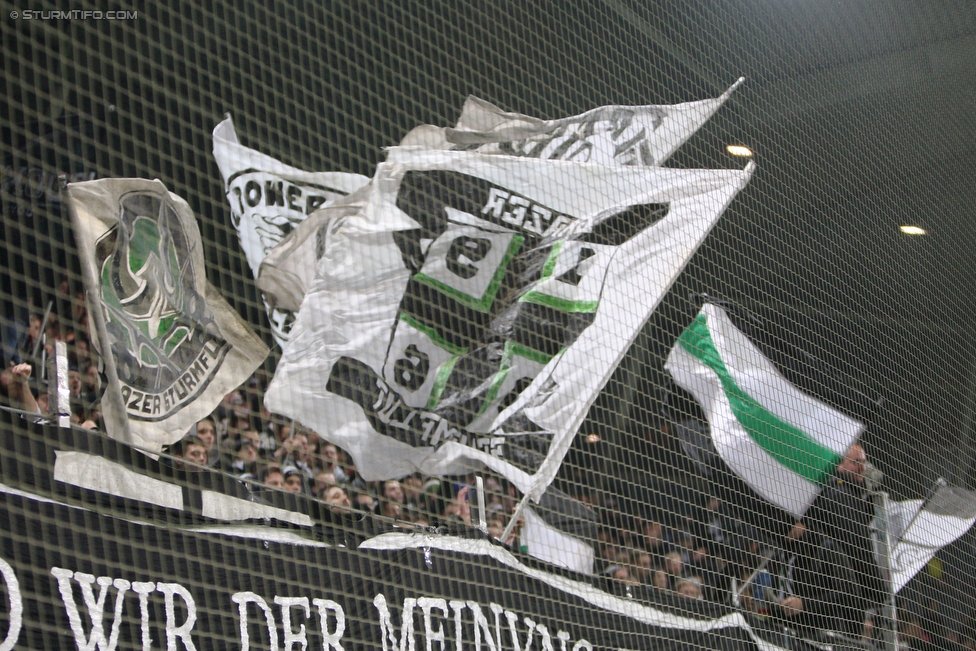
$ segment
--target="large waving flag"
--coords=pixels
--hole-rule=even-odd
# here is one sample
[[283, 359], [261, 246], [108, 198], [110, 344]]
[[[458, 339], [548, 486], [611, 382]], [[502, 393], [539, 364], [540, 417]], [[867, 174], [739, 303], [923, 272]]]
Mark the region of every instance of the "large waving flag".
[[941, 479], [927, 500], [911, 500], [891, 503], [888, 510], [889, 538], [891, 546], [891, 582], [896, 593], [919, 571], [924, 567], [939, 550], [955, 541], [968, 531], [976, 521], [976, 492], [947, 485]]
[[680, 336], [665, 365], [677, 384], [691, 393], [700, 404], [709, 422], [712, 446], [721, 463], [759, 496], [798, 519], [802, 517], [847, 451], [863, 430], [863, 424], [825, 403], [804, 393], [788, 382], [780, 372], [744, 334], [736, 328], [724, 310], [714, 304], [706, 304], [692, 324]]
[[[361, 175], [339, 172], [309, 172], [292, 167], [240, 143], [231, 118], [227, 117], [213, 129], [213, 152], [223, 179], [234, 225], [239, 235], [241, 246], [254, 276], [258, 277], [262, 260], [289, 233], [311, 213], [340, 199], [367, 183], [369, 178]], [[286, 340], [294, 318], [290, 311], [266, 303], [273, 334], [279, 345]]]
[[484, 100], [471, 96], [465, 101], [460, 118], [454, 128], [418, 127], [403, 139], [401, 146], [418, 145], [431, 148], [477, 151], [481, 153], [615, 165], [659, 166], [710, 118], [745, 79], [741, 78], [718, 98], [673, 105], [607, 106], [597, 108], [577, 116], [545, 120], [513, 112], [507, 112]]
[[82, 266], [96, 336], [94, 340], [105, 363], [110, 387], [101, 405], [109, 435], [153, 451], [179, 440], [197, 420], [209, 414], [226, 394], [246, 380], [268, 355], [268, 349], [206, 279], [202, 247], [195, 217], [185, 201], [166, 190], [162, 182], [137, 179], [110, 179], [68, 184], [66, 192]]
[[582, 420], [639, 330], [739, 190], [748, 182], [752, 171], [670, 169], [608, 166], [413, 148], [394, 148], [376, 173], [361, 211], [338, 215], [330, 224], [317, 268], [265, 401], [270, 410], [297, 419], [350, 452], [367, 481], [401, 476], [418, 470], [433, 475], [456, 474], [487, 466], [508, 477], [524, 493], [538, 499], [550, 483]]
[[[312, 175], [285, 166], [271, 158], [240, 146], [229, 117], [214, 130], [214, 152], [228, 188], [229, 198], [250, 262], [275, 324], [296, 311], [315, 272], [315, 266], [334, 220], [359, 210], [368, 193], [363, 193], [364, 176], [330, 173]], [[658, 166], [705, 123], [745, 79], [741, 78], [718, 98], [676, 105], [604, 106], [580, 115], [547, 121], [506, 111], [473, 96], [467, 99], [454, 129], [423, 125], [405, 135], [399, 146], [442, 150], [475, 151], [480, 153], [615, 165]], [[296, 172], [305, 175], [300, 179], [319, 188], [338, 186], [351, 194], [343, 199], [333, 195], [309, 216], [281, 211], [277, 217], [260, 216], [265, 223], [256, 229], [244, 223], [247, 206], [239, 201], [246, 179], [234, 171], [246, 167], [249, 175], [263, 169], [275, 179], [296, 179]], [[239, 188], [231, 190], [231, 178]], [[284, 224], [277, 232], [273, 224]], [[362, 189], [352, 194], [353, 186]]]

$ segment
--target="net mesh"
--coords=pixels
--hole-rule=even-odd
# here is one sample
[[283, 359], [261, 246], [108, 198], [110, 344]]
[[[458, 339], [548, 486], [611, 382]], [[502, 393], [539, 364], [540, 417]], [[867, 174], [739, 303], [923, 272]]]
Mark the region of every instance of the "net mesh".
[[[973, 540], [965, 525], [972, 500], [964, 493], [937, 519], [943, 485], [967, 489], [972, 482], [976, 350], [968, 333], [973, 308], [974, 93], [975, 10], [969, 1], [813, 4], [601, 1], [573, 2], [193, 3], [56, 10], [5, 4], [2, 13], [0, 321], [5, 401], [15, 409], [44, 412], [51, 388], [44, 367], [58, 340], [67, 343], [72, 427], [60, 427], [14, 411], [2, 413], [3, 528], [0, 545], [10, 648], [53, 648], [117, 638], [118, 647], [238, 648], [297, 644], [300, 617], [319, 648], [378, 648], [415, 643], [516, 648], [536, 635], [554, 645], [615, 629], [614, 648], [809, 643], [837, 630], [851, 646], [909, 646], [917, 651], [972, 647]], [[298, 310], [272, 312], [256, 283], [257, 262], [310, 213], [368, 181], [393, 148], [417, 125], [454, 126], [469, 94], [525, 116], [557, 120], [603, 106], [669, 105], [720, 97], [741, 75], [747, 79], [663, 165], [670, 170], [742, 170], [749, 160], [731, 156], [726, 145], [748, 145], [758, 167], [628, 341], [619, 360], [596, 351], [576, 362], [594, 374], [607, 373], [541, 502], [526, 502], [511, 475], [481, 466], [469, 473], [393, 472], [389, 482], [356, 471], [366, 463], [311, 416], [319, 402], [303, 396], [294, 414], [271, 413], [264, 400], [281, 361], [303, 359], [285, 343]], [[191, 207], [199, 228], [207, 279], [272, 352], [183, 439], [149, 456], [109, 437], [101, 403], [107, 383], [60, 177], [70, 182], [110, 178], [157, 178]], [[717, 306], [795, 390], [862, 424], [866, 467], [845, 446], [833, 450], [822, 494], [806, 514], [804, 535], [788, 532], [798, 516], [764, 499], [722, 454], [718, 417], [664, 365], [704, 305]], [[435, 224], [396, 251], [419, 280], [401, 309], [414, 331], [446, 337], [452, 361], [436, 394], [459, 402], [448, 418], [467, 426], [485, 414], [478, 391], [512, 392], [493, 408], [508, 407], [534, 376], [503, 384], [518, 362], [537, 370], [574, 343], [594, 317], [578, 305], [560, 317], [523, 307], [509, 325], [527, 338], [495, 332], [502, 311], [444, 301], [424, 258], [452, 224]], [[403, 177], [395, 207], [412, 217], [438, 206], [485, 199], [460, 162], [432, 176]], [[621, 185], [591, 183], [594, 201], [635, 207], [581, 247], [620, 246], [669, 213], [667, 201], [621, 199]], [[523, 230], [498, 295], [517, 297], [556, 263], [558, 246]], [[214, 128], [228, 115], [243, 146], [295, 168], [268, 182], [237, 152], [238, 186], [216, 162]], [[443, 254], [468, 272], [509, 234], [497, 228]], [[539, 165], [528, 180], [562, 206], [582, 187]], [[726, 360], [711, 398], [748, 394], [748, 369]], [[509, 454], [524, 471], [550, 445], [546, 437], [513, 437]], [[291, 207], [287, 217], [251, 227], [246, 203]], [[363, 542], [391, 532], [418, 534], [417, 552]], [[409, 383], [421, 354], [405, 345], [405, 361], [387, 376]], [[455, 540], [482, 542], [514, 559], [469, 552], [448, 547]], [[744, 617], [708, 638], [701, 623], [734, 612]], [[632, 277], [634, 292], [648, 292], [659, 270], [653, 265]], [[505, 215], [537, 204], [492, 193]], [[554, 137], [536, 144], [554, 157], [576, 157]], [[345, 173], [325, 186], [298, 171]], [[281, 380], [277, 405], [304, 389]], [[639, 145], [617, 141], [615, 155], [642, 155]], [[810, 431], [838, 432], [815, 413]], [[392, 334], [363, 350], [400, 345]], [[893, 545], [906, 528], [918, 544]], [[885, 530], [898, 557], [884, 558]], [[928, 235], [908, 236], [901, 226], [922, 227]], [[900, 581], [893, 618], [891, 576]]]

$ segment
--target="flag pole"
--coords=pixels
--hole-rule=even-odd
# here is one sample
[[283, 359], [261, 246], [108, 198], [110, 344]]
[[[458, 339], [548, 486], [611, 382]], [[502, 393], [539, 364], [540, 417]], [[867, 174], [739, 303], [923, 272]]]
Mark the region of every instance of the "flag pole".
[[891, 555], [892, 549], [890, 539], [890, 525], [888, 520], [889, 508], [889, 497], [887, 492], [882, 491], [878, 493], [881, 499], [884, 511], [885, 522], [884, 535], [885, 553], [888, 577], [889, 596], [890, 602], [889, 606], [891, 611], [890, 617], [893, 640], [893, 651], [899, 651], [899, 642], [898, 621], [896, 605], [896, 593], [894, 587], [891, 565]]
[[70, 427], [71, 408], [70, 403], [70, 393], [68, 379], [67, 345], [63, 341], [57, 340], [54, 343], [54, 350], [48, 364], [48, 370], [47, 377], [48, 381], [49, 411], [52, 411], [58, 426], [63, 428]]
[[530, 495], [526, 493], [519, 502], [510, 519], [501, 537], [502, 542], [508, 540], [512, 533], [517, 523], [523, 512]]
[[[927, 504], [939, 489], [947, 485], [945, 478], [939, 477], [935, 481], [910, 521], [901, 531], [897, 541], [891, 546], [888, 527], [885, 527], [885, 541], [886, 545], [890, 599], [891, 618], [893, 635], [893, 651], [900, 651], [900, 645], [896, 604], [896, 592], [894, 586], [892, 569], [890, 559], [893, 548], [903, 541], [905, 535], [913, 525]], [[884, 506], [886, 522], [887, 518], [889, 501], [887, 492], [879, 492]]]
[[45, 334], [47, 325], [53, 305], [53, 300], [49, 300], [41, 324], [38, 337], [34, 344], [31, 355], [32, 359], [37, 357], [38, 349]]
[[483, 533], [488, 534], [485, 509], [486, 511], [486, 501], [484, 493], [484, 481], [482, 475], [476, 475], [476, 493], [478, 513], [478, 529]]
[[946, 480], [941, 477], [939, 477], [930, 489], [919, 508], [915, 513], [910, 521], [902, 530], [897, 541], [895, 542], [895, 546], [902, 542], [906, 533], [907, 533], [924, 509], [926, 505], [940, 488], [947, 486]]
[[776, 550], [772, 547], [768, 547], [760, 563], [745, 581], [741, 587], [736, 590], [733, 596], [733, 605], [737, 604], [741, 598], [742, 595], [755, 579], [758, 575], [766, 566], [770, 561]]

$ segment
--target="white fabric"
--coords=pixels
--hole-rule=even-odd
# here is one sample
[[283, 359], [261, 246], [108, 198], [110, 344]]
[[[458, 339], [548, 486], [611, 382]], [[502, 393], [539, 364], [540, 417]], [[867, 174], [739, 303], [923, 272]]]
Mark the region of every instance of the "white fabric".
[[520, 544], [526, 548], [529, 555], [540, 560], [584, 574], [592, 574], [594, 567], [594, 547], [547, 524], [544, 519], [531, 508], [525, 508], [523, 512], [525, 520], [519, 538]]
[[[821, 486], [781, 465], [753, 439], [736, 418], [718, 375], [676, 343], [665, 366], [678, 385], [689, 391], [701, 405], [710, 425], [712, 441], [718, 454], [731, 470], [745, 481], [761, 496], [797, 517], [801, 517], [819, 493]], [[785, 422], [801, 430], [841, 457], [857, 439], [864, 425], [792, 386], [750, 340], [733, 325], [727, 314], [718, 306], [706, 304], [701, 311], [716, 349], [726, 369], [737, 385], [767, 410]]]
[[297, 312], [308, 288], [314, 278], [321, 249], [330, 236], [330, 228], [339, 223], [343, 218], [361, 213], [368, 198], [368, 185], [350, 195], [312, 213], [266, 255], [260, 265], [257, 284], [271, 308]]
[[891, 503], [889, 507], [889, 518], [893, 547], [891, 555], [891, 579], [894, 590], [898, 591], [927, 564], [939, 550], [958, 539], [969, 530], [976, 521], [976, 517], [972, 513], [972, 505], [976, 504], [976, 494], [969, 491], [965, 492], [970, 509], [961, 509], [955, 513], [934, 513], [928, 507], [922, 510], [923, 500], [911, 500]]
[[[329, 205], [368, 183], [369, 178], [358, 174], [339, 172], [309, 172], [287, 165], [272, 157], [242, 145], [239, 140], [231, 118], [227, 117], [213, 129], [213, 153], [224, 183], [226, 195], [243, 251], [254, 276], [258, 277], [262, 261], [282, 239], [315, 210]], [[280, 344], [287, 338], [287, 315], [269, 302], [268, 308], [274, 334]]]
[[576, 116], [550, 120], [544, 120], [513, 112], [507, 112], [484, 100], [471, 96], [466, 100], [455, 128], [443, 129], [425, 125], [412, 130], [401, 142], [401, 146], [419, 146], [430, 149], [474, 148], [477, 152], [613, 165], [659, 166], [706, 122], [744, 80], [740, 79], [718, 98], [674, 105], [604, 106]]
[[[523, 492], [538, 498], [550, 483], [583, 418], [640, 329], [737, 192], [747, 183], [753, 170], [677, 170], [657, 168], [616, 167], [457, 152], [393, 148], [386, 163], [379, 165], [362, 212], [344, 215], [330, 226], [326, 247], [265, 400], [270, 411], [296, 419], [351, 453], [364, 480], [400, 477], [417, 470], [432, 475], [457, 474], [483, 463], [509, 478]], [[546, 462], [533, 476], [490, 454], [453, 441], [435, 447], [411, 447], [374, 431], [360, 407], [325, 390], [331, 369], [339, 357], [353, 357], [381, 376], [400, 301], [409, 279], [393, 234], [418, 227], [397, 205], [398, 189], [407, 171], [441, 170], [468, 175], [530, 199], [568, 217], [569, 222], [549, 239], [565, 239], [588, 230], [600, 219], [635, 205], [669, 203], [668, 216], [618, 246], [602, 268], [602, 288], [594, 321], [567, 350], [550, 361], [510, 407], [496, 417], [491, 435], [503, 436], [495, 428], [520, 408], [541, 427], [555, 434]], [[479, 217], [467, 214], [466, 223], [478, 222]]]
[[[426, 149], [469, 149], [472, 143], [478, 144], [477, 151], [488, 154], [529, 155], [536, 158], [605, 164], [659, 165], [707, 121], [745, 79], [741, 78], [718, 98], [675, 105], [619, 106], [601, 107], [576, 116], [552, 120], [543, 120], [505, 111], [483, 100], [469, 95], [454, 129], [423, 125], [415, 128], [404, 137], [399, 146]], [[364, 185], [365, 177], [336, 173], [326, 181], [351, 193], [349, 197], [328, 202], [295, 226], [295, 230], [270, 249], [272, 239], [265, 234], [260, 247], [254, 235], [245, 234], [242, 226], [238, 227], [249, 260], [270, 308], [297, 311], [314, 274], [318, 257], [317, 244], [328, 235], [328, 226], [357, 208], [360, 199], [352, 197], [351, 187]], [[229, 117], [214, 129], [214, 151], [226, 185], [229, 178], [244, 169], [265, 169], [284, 178], [294, 178], [297, 170], [240, 145]], [[243, 205], [235, 209], [232, 193], [228, 188], [228, 197], [236, 218], [241, 219]], [[300, 215], [289, 214], [292, 224], [302, 219]]]
[[286, 522], [290, 522], [297, 525], [311, 527], [313, 522], [310, 516], [306, 514], [282, 509], [275, 507], [212, 491], [202, 491], [202, 516], [227, 521], [239, 521], [251, 519], [262, 519], [271, 518]]
[[182, 490], [180, 486], [146, 476], [102, 457], [75, 451], [64, 451], [60, 450], [55, 452], [54, 479], [78, 487], [124, 498], [136, 500], [175, 510], [184, 510]]
[[[66, 192], [85, 282], [96, 346], [105, 363], [109, 386], [101, 403], [108, 435], [155, 453], [182, 438], [194, 423], [212, 412], [224, 396], [245, 381], [267, 356], [268, 348], [206, 279], [203, 249], [195, 216], [185, 200], [167, 191], [162, 182], [139, 179], [108, 179], [68, 184]], [[162, 327], [163, 319], [177, 315], [206, 340], [191, 365], [180, 367], [172, 353], [191, 342], [189, 337], [169, 352], [159, 349], [152, 352], [161, 358], [154, 368], [143, 361], [133, 364], [138, 386], [130, 386], [120, 380], [117, 356], [123, 353], [122, 344], [106, 327], [113, 314], [103, 299], [102, 270], [96, 257], [96, 244], [110, 238], [121, 222], [123, 202], [136, 196], [152, 197], [165, 207], [160, 215], [144, 215], [163, 230], [179, 231], [179, 247], [174, 247], [179, 264], [186, 265], [178, 282], [167, 279], [166, 263], [151, 255], [154, 264], [147, 264], [139, 283], [157, 287], [148, 317], [143, 314], [150, 332]], [[169, 367], [178, 379], [163, 387], [158, 374]], [[143, 360], [143, 352], [128, 350], [135, 360]]]

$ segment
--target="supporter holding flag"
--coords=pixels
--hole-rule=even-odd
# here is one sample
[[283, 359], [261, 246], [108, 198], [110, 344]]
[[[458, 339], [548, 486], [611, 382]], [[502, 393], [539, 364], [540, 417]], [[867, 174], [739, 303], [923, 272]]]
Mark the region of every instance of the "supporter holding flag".
[[[711, 435], [701, 441], [698, 459], [729, 498], [737, 502], [739, 517], [766, 534], [766, 538], [783, 548], [778, 554], [780, 568], [800, 568], [807, 577], [821, 574], [816, 581], [797, 578], [795, 592], [785, 590], [773, 600], [787, 619], [812, 623], [810, 610], [825, 619], [820, 627], [857, 633], [867, 607], [880, 603], [885, 598], [879, 568], [870, 556], [869, 524], [873, 511], [862, 486], [866, 453], [856, 442], [864, 428], [862, 423], [792, 385], [754, 343], [737, 328], [722, 307], [708, 303], [677, 341], [665, 366], [679, 386], [687, 390], [699, 403], [708, 421]], [[853, 597], [842, 602], [823, 595], [840, 593], [833, 585], [845, 572]]]
[[693, 323], [681, 334], [665, 365], [677, 384], [688, 391], [700, 404], [711, 428], [707, 442], [715, 451], [707, 456], [709, 465], [740, 480], [757, 504], [768, 503], [780, 510], [781, 521], [788, 523], [784, 535], [796, 520], [802, 518], [864, 428], [863, 424], [793, 386], [748, 337], [735, 327], [725, 310], [711, 303], [705, 305]]

